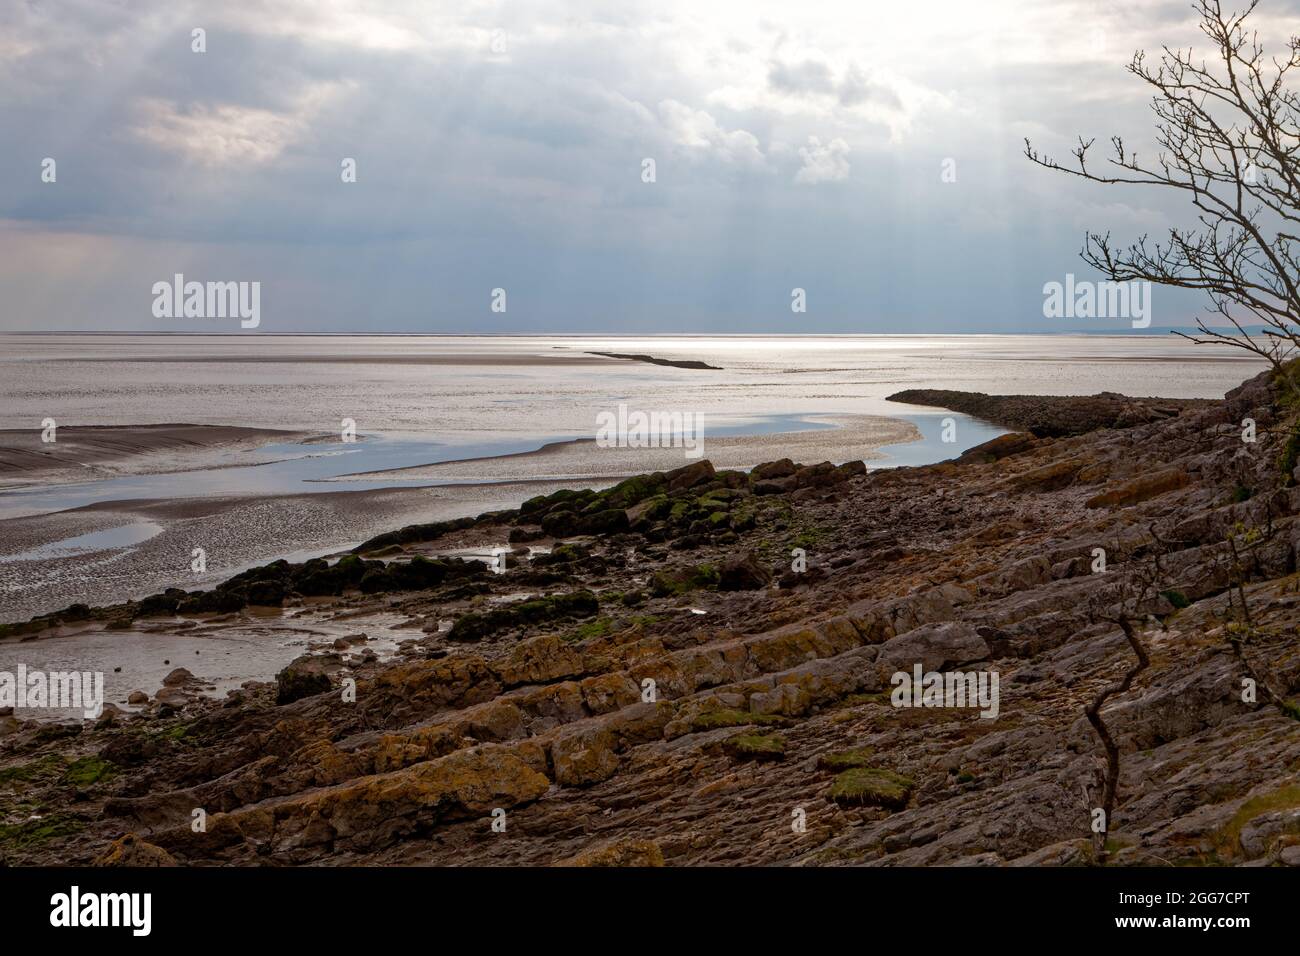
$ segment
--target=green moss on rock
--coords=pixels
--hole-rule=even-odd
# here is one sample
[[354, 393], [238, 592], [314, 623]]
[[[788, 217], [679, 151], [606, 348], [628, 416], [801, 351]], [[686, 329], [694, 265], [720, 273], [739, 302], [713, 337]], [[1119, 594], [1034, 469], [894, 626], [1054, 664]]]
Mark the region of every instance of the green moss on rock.
[[13, 766], [0, 768], [0, 785], [8, 785], [18, 782], [29, 782], [45, 777], [52, 777], [64, 764], [63, 758], [55, 754], [48, 754], [33, 760]]
[[704, 712], [693, 719], [690, 726], [692, 732], [703, 732], [728, 727], [752, 725], [769, 726], [784, 726], [788, 721], [776, 715], [766, 714], [756, 714], [729, 708], [723, 708]]
[[891, 771], [867, 767], [854, 767], [840, 773], [833, 782], [830, 793], [831, 799], [842, 805], [855, 805], [878, 806], [896, 810], [905, 806], [915, 786], [913, 781]]
[[52, 813], [38, 818], [9, 824], [0, 824], [0, 846], [8, 845], [21, 850], [56, 838], [74, 835], [84, 828], [84, 823], [66, 814], [60, 813]]
[[547, 622], [566, 617], [588, 617], [599, 612], [599, 601], [591, 591], [584, 590], [573, 593], [554, 595], [500, 607], [484, 613], [472, 612], [464, 615], [456, 621], [446, 637], [449, 641], [464, 642], [478, 641], [504, 630]]
[[75, 760], [68, 765], [61, 778], [62, 782], [68, 785], [81, 788], [88, 787], [114, 776], [117, 771], [116, 767], [110, 762], [95, 756], [86, 756]]
[[873, 753], [872, 748], [863, 747], [822, 755], [818, 761], [819, 769], [838, 773], [853, 768], [863, 768], [868, 766]]
[[727, 739], [723, 744], [724, 752], [735, 760], [780, 760], [784, 758], [786, 749], [786, 740], [780, 734], [765, 734], [741, 733]]
[[657, 572], [652, 576], [650, 587], [652, 595], [659, 597], [673, 596], [688, 593], [695, 590], [716, 588], [720, 579], [718, 569], [708, 563], [697, 566]]

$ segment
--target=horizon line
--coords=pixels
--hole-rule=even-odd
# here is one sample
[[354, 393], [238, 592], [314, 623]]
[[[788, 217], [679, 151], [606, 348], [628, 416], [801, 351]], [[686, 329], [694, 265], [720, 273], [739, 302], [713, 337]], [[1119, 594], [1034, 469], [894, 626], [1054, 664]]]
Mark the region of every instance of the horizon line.
[[[465, 337], [469, 338], [506, 337], [546, 338], [551, 337], [590, 337], [759, 338], [857, 337], [874, 336], [905, 337], [962, 336], [1019, 336], [1032, 335], [1055, 336], [1154, 336], [1185, 331], [1199, 331], [1193, 326], [1167, 326], [1148, 329], [1064, 330], [1055, 331], [1035, 330], [1012, 332], [1001, 331], [865, 332], [598, 332], [593, 331], [503, 332], [422, 332], [296, 331], [292, 332], [234, 331], [89, 330], [68, 329], [64, 330], [0, 330], [1, 335], [91, 335], [95, 336], [134, 335], [247, 338], [258, 337]], [[1245, 327], [1263, 330], [1265, 325]]]

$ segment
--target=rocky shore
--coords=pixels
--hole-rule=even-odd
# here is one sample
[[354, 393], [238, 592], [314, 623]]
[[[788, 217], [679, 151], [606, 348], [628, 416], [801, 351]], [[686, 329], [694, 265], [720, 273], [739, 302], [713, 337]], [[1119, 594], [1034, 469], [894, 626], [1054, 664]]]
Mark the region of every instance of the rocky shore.
[[[743, 474], [704, 462], [630, 479], [604, 491], [556, 491], [509, 511], [403, 528], [374, 538], [340, 561], [272, 562], [201, 593], [174, 590], [110, 608], [73, 607], [2, 631], [36, 641], [53, 630], [150, 626], [160, 633], [267, 613], [354, 623], [358, 632], [218, 701], [203, 695], [202, 674], [176, 673], [134, 713], [111, 710], [95, 722], [51, 724], [0, 716], [0, 857], [9, 864], [1062, 865], [1300, 865], [1300, 595], [1295, 574], [1300, 533], [1296, 411], [1263, 374], [1214, 402], [903, 393], [899, 400], [968, 412], [1021, 428], [938, 465], [867, 472], [862, 465], [770, 463]], [[893, 680], [918, 666], [925, 672], [997, 675], [996, 717], [973, 706], [894, 706]], [[399, 614], [415, 636], [387, 661], [366, 649], [366, 620]], [[449, 555], [503, 544], [498, 567]], [[1103, 841], [1094, 824], [1112, 777], [1116, 796]], [[1097, 720], [1114, 743], [1113, 775]]]
[[891, 394], [886, 400], [918, 405], [940, 407], [966, 414], [1041, 437], [1066, 437], [1104, 428], [1124, 428], [1172, 417], [1187, 409], [1202, 408], [1213, 403], [1202, 399], [1135, 398], [1107, 392], [1081, 397], [1070, 396], [988, 395], [983, 393], [928, 389], [914, 389]]

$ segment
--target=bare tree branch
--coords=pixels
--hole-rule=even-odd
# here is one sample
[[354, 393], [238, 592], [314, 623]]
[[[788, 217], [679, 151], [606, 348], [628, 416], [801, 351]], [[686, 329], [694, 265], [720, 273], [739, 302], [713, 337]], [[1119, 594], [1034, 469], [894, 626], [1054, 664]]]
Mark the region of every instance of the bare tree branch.
[[1126, 247], [1114, 245], [1109, 234], [1087, 233], [1081, 253], [1083, 260], [1116, 282], [1137, 280], [1206, 292], [1219, 325], [1198, 317], [1196, 334], [1176, 333], [1197, 343], [1218, 343], [1245, 350], [1267, 361], [1288, 388], [1300, 386], [1284, 368], [1300, 349], [1300, 112], [1300, 97], [1287, 86], [1291, 72], [1300, 66], [1300, 38], [1289, 38], [1286, 57], [1268, 57], [1246, 22], [1260, 0], [1252, 0], [1243, 13], [1225, 13], [1220, 0], [1194, 0], [1202, 31], [1218, 56], [1212, 67], [1191, 52], [1163, 47], [1155, 62], [1143, 50], [1135, 53], [1127, 69], [1151, 89], [1158, 152], [1152, 161], [1141, 160], [1118, 136], [1110, 138], [1112, 155], [1100, 169], [1088, 162], [1096, 139], [1079, 139], [1070, 164], [1058, 162], [1025, 141], [1025, 156], [1039, 166], [1101, 184], [1145, 186], [1182, 193], [1197, 212], [1195, 228], [1171, 227], [1163, 241], [1142, 236]]

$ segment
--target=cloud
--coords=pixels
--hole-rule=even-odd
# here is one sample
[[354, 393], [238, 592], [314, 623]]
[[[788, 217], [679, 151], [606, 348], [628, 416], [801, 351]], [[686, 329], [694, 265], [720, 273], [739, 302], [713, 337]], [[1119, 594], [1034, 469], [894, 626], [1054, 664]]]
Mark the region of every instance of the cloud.
[[728, 131], [722, 128], [715, 118], [707, 112], [695, 109], [670, 98], [659, 103], [659, 113], [665, 129], [675, 144], [713, 156], [730, 163], [763, 165], [764, 157], [757, 138], [751, 133], [742, 129]]
[[[815, 293], [819, 329], [883, 330], [896, 321], [1012, 329], [1041, 318], [1041, 283], [1075, 262], [1079, 227], [1157, 232], [1169, 223], [1168, 205], [1056, 179], [1019, 156], [1025, 126], [1041, 146], [1062, 154], [1075, 137], [1150, 131], [1146, 92], [1124, 72], [1127, 46], [1191, 45], [1208, 54], [1183, 2], [1098, 9], [1084, 0], [949, 0], [888, 6], [778, 0], [663, 0], [651, 8], [596, 0], [430, 4], [425, 0], [234, 0], [204, 7], [174, 0], [60, 0], [59, 4], [0, 0], [0, 249], [30, 249], [23, 268], [1, 268], [10, 305], [0, 326], [141, 328], [141, 289], [176, 271], [265, 281], [277, 328], [357, 330], [366, 314], [377, 330], [472, 331], [484, 322], [483, 288], [510, 287], [511, 314], [493, 329], [660, 328], [677, 320], [706, 331], [748, 328], [789, 328], [789, 309], [771, 310], [790, 271]], [[1268, 53], [1284, 49], [1290, 29], [1276, 0], [1267, 0], [1259, 22]], [[951, 250], [951, 283], [933, 283], [917, 243]], [[863, 237], [880, 221], [907, 221], [917, 244]], [[941, 184], [936, 162], [958, 157], [961, 184]], [[58, 158], [58, 184], [41, 183], [39, 162]], [[341, 158], [357, 158], [359, 182], [340, 182]], [[206, 27], [208, 53], [190, 52], [190, 29]], [[641, 181], [642, 158], [658, 159], [658, 182]], [[1094, 25], [1113, 38], [1107, 54], [1094, 50]], [[571, 295], [597, 282], [601, 295]]]
[[189, 163], [202, 166], [259, 165], [270, 162], [307, 133], [312, 121], [339, 88], [329, 82], [303, 89], [293, 106], [283, 112], [228, 103], [207, 104], [199, 103], [183, 108], [169, 100], [145, 98], [137, 102], [139, 119], [133, 128], [135, 136], [163, 150], [176, 153]]
[[850, 147], [843, 139], [836, 138], [823, 145], [817, 136], [809, 136], [807, 147], [801, 147], [798, 151], [803, 164], [795, 176], [795, 182], [809, 185], [825, 182], [843, 181], [848, 178], [850, 167], [848, 159]]
[[780, 94], [800, 98], [832, 101], [847, 109], [863, 105], [873, 105], [901, 111], [903, 104], [898, 92], [884, 83], [873, 79], [856, 63], [851, 63], [844, 69], [842, 79], [836, 80], [834, 71], [827, 63], [812, 58], [792, 63], [773, 61], [769, 66], [767, 77], [768, 88]]
[[798, 95], [815, 94], [830, 94], [834, 88], [834, 81], [830, 68], [823, 62], [809, 59], [796, 64], [789, 64], [775, 62], [769, 67], [768, 82], [772, 88], [781, 92]]
[[178, 154], [191, 164], [209, 167], [242, 164], [258, 165], [276, 159], [288, 145], [302, 135], [306, 123], [299, 117], [279, 114], [269, 110], [226, 104], [197, 104], [185, 110], [167, 100], [147, 98], [138, 102], [139, 121], [133, 128], [134, 134], [143, 141], [161, 149]]
[[433, 41], [488, 44], [487, 30], [450, 29], [451, 24], [435, 10], [405, 9], [400, 5], [392, 5], [381, 15], [363, 5], [336, 2], [323, 4], [315, 0], [244, 0], [215, 8], [207, 17], [215, 23], [265, 35], [284, 36], [308, 40], [312, 45], [333, 44], [344, 48], [385, 51], [405, 51], [430, 46]]
[[847, 108], [865, 104], [874, 104], [901, 111], [903, 107], [901, 99], [896, 91], [881, 83], [872, 80], [855, 64], [851, 64], [837, 91], [839, 102]]

